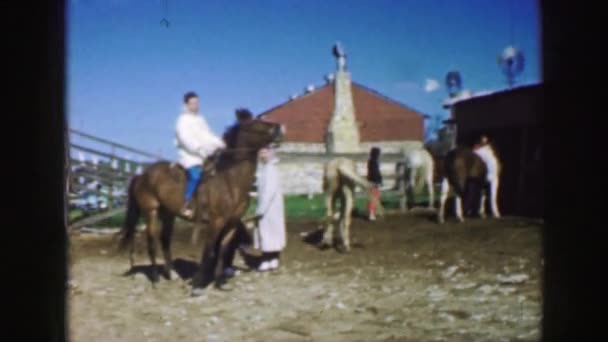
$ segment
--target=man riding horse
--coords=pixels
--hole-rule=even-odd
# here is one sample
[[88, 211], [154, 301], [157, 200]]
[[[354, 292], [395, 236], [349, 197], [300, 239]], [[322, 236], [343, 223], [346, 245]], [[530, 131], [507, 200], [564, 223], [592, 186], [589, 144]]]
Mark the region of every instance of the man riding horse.
[[213, 133], [203, 116], [199, 114], [199, 100], [197, 94], [193, 92], [189, 92], [184, 95], [184, 109], [177, 119], [176, 128], [176, 144], [178, 147], [179, 163], [187, 170], [187, 183], [185, 195], [185, 203], [179, 212], [186, 218], [192, 219], [194, 214], [192, 209], [191, 200], [196, 188], [202, 177], [202, 165], [206, 158], [221, 149], [225, 148], [225, 142]]

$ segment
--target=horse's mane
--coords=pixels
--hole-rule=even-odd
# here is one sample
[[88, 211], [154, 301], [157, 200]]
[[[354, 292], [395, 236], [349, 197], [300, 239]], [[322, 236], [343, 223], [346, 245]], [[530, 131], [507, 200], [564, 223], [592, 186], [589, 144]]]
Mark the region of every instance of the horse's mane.
[[249, 110], [245, 108], [240, 108], [235, 111], [237, 121], [228, 127], [226, 129], [222, 137], [226, 145], [227, 151], [222, 151], [219, 156], [218, 166], [224, 167], [231, 163], [228, 163], [233, 160], [234, 152], [235, 147], [236, 149], [237, 140], [241, 127], [242, 123], [251, 120], [253, 116]]
[[239, 108], [235, 110], [235, 114], [237, 118], [237, 122], [228, 127], [223, 135], [223, 139], [226, 144], [227, 148], [236, 148], [236, 140], [238, 136], [239, 130], [241, 126], [241, 123], [246, 122], [252, 119], [253, 115], [248, 109], [244, 108]]

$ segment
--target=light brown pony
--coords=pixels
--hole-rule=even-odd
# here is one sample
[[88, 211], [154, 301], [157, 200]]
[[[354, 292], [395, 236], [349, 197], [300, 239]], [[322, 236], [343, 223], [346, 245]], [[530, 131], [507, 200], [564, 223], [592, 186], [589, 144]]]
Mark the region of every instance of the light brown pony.
[[[352, 218], [352, 213], [354, 202], [354, 194], [355, 186], [358, 185], [368, 191], [369, 200], [373, 201], [379, 215], [383, 215], [383, 208], [379, 200], [371, 194], [372, 184], [358, 174], [356, 168], [355, 162], [347, 158], [341, 157], [330, 160], [325, 164], [323, 178], [323, 189], [325, 194], [326, 216], [326, 226], [320, 246], [324, 247], [336, 245], [338, 251], [347, 252], [351, 250], [350, 241], [350, 229]], [[334, 244], [334, 221], [338, 219], [340, 239], [342, 243], [339, 245]], [[336, 203], [338, 199], [341, 203], [341, 211], [337, 212]]]
[[[207, 226], [207, 235], [202, 252], [201, 264], [193, 279], [193, 295], [202, 295], [202, 289], [214, 280], [217, 287], [226, 288], [226, 278], [224, 274], [224, 256], [229, 244], [237, 229], [244, 229], [241, 219], [249, 206], [250, 198], [249, 193], [254, 181], [257, 164], [257, 154], [260, 149], [271, 144], [278, 144], [284, 131], [280, 125], [255, 119], [239, 122], [230, 128], [224, 136], [227, 148], [220, 153], [213, 174], [205, 174], [194, 195], [194, 222], [204, 222]], [[130, 262], [133, 267], [133, 258], [135, 227], [140, 215], [145, 217], [148, 252], [153, 269], [153, 282], [158, 281], [158, 274], [155, 260], [157, 248], [160, 244], [164, 256], [166, 277], [171, 278], [172, 260], [170, 246], [174, 220], [183, 204], [186, 179], [185, 170], [176, 164], [164, 161], [150, 165], [143, 173], [132, 180], [130, 185], [127, 214], [122, 233], [121, 247], [129, 246]], [[237, 119], [245, 111], [250, 115], [248, 109], [237, 110]]]

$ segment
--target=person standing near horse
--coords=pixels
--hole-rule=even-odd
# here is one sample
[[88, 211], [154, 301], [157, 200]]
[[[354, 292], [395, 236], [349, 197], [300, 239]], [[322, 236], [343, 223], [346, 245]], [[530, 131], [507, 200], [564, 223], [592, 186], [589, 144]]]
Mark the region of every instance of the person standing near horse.
[[213, 133], [206, 121], [199, 112], [199, 102], [198, 95], [193, 92], [189, 92], [184, 95], [184, 109], [177, 119], [176, 128], [176, 144], [178, 148], [179, 162], [187, 171], [187, 181], [184, 206], [180, 210], [181, 215], [192, 220], [194, 214], [191, 205], [191, 200], [198, 184], [202, 176], [202, 166], [206, 158], [216, 152], [217, 150], [225, 148], [225, 144], [223, 140]]
[[[382, 176], [380, 171], [379, 160], [381, 150], [377, 147], [373, 147], [370, 151], [370, 156], [368, 160], [367, 167], [367, 178], [374, 186], [371, 191], [372, 195], [379, 201], [380, 197], [379, 187], [382, 186], [383, 181]], [[368, 204], [369, 220], [372, 221], [376, 220], [376, 216], [375, 213], [376, 209], [373, 202], [369, 200]]]
[[256, 233], [254, 235], [254, 248], [261, 250], [263, 254], [261, 257], [261, 263], [258, 267], [258, 271], [265, 271], [277, 269], [279, 265], [280, 252], [286, 247], [286, 234], [284, 204], [284, 200], [279, 178], [279, 173], [277, 165], [278, 161], [272, 150], [268, 148], [260, 149], [258, 156], [260, 161], [258, 173], [258, 204], [256, 210], [256, 215], [259, 219]]

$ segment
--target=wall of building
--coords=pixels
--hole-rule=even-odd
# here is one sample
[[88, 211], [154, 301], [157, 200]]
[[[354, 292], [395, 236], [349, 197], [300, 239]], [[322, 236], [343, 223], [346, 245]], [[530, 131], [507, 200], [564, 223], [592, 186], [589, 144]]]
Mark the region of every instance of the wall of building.
[[[339, 154], [331, 156], [326, 154], [304, 153], [291, 153], [279, 152], [277, 155], [279, 159], [279, 167], [283, 189], [286, 194], [317, 194], [322, 192], [322, 177], [324, 164], [330, 160], [338, 156], [347, 157], [356, 161], [359, 174], [365, 177], [367, 173], [367, 163], [368, 153], [348, 154]], [[385, 154], [381, 156], [380, 164], [381, 172], [385, 178], [384, 183], [385, 188], [389, 188], [393, 187], [395, 179], [395, 167], [397, 162], [401, 161], [401, 154]]]
[[360, 144], [360, 150], [363, 152], [368, 152], [373, 147], [380, 147], [382, 152], [383, 153], [387, 153], [391, 154], [396, 153], [402, 153], [403, 148], [420, 147], [424, 146], [422, 141], [379, 141], [377, 142], [365, 142]]

